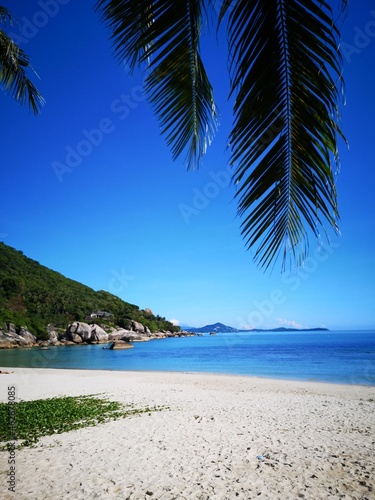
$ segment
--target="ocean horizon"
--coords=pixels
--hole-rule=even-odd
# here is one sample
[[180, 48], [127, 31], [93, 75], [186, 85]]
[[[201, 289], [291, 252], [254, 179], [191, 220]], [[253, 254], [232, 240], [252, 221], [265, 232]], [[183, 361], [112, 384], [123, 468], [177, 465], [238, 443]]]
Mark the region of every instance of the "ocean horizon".
[[106, 349], [107, 345], [93, 345], [61, 346], [51, 347], [47, 350], [38, 348], [24, 348], [0, 350], [0, 366], [7, 367], [109, 370], [197, 372], [240, 375], [293, 380], [298, 380], [375, 386], [375, 330], [361, 331], [328, 331], [310, 332], [249, 332], [206, 334], [202, 336], [160, 339], [147, 342], [135, 342], [133, 349], [119, 351]]

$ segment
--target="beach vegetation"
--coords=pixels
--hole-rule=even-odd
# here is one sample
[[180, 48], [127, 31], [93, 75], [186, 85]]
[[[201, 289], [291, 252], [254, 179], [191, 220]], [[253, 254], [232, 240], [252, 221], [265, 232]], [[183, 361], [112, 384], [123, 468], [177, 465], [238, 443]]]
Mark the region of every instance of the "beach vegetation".
[[145, 414], [150, 415], [154, 412], [168, 409], [164, 406], [137, 406], [133, 403], [125, 405], [117, 401], [111, 401], [107, 398], [99, 395], [87, 395], [83, 396], [67, 396], [29, 401], [20, 401], [12, 404], [12, 413], [15, 417], [15, 425], [9, 425], [9, 403], [0, 403], [0, 450], [5, 451], [17, 441], [17, 447], [34, 446], [41, 437], [72, 431], [82, 428], [106, 423], [110, 421], [137, 415]]
[[[233, 109], [233, 124], [228, 138], [229, 160], [239, 216], [243, 218], [241, 232], [247, 247], [253, 249], [254, 261], [266, 270], [280, 258], [283, 267], [300, 267], [308, 254], [310, 238], [315, 237], [321, 246], [322, 241], [329, 242], [326, 226], [338, 234], [338, 212], [335, 175], [339, 165], [338, 139], [345, 139], [340, 129], [339, 103], [343, 101], [342, 57], [340, 53], [340, 27], [348, 0], [340, 0], [334, 8], [330, 2], [317, 0], [271, 0], [267, 2], [186, 0], [140, 0], [97, 0], [96, 7], [109, 29], [117, 59], [132, 72], [139, 67], [145, 68], [144, 92], [153, 107], [174, 160], [184, 154], [188, 170], [199, 168], [217, 130], [220, 117], [212, 84], [205, 66], [201, 41], [205, 39], [211, 28], [221, 41], [221, 31], [226, 34], [228, 52], [229, 96]], [[215, 61], [215, 53], [210, 45], [209, 57]]]

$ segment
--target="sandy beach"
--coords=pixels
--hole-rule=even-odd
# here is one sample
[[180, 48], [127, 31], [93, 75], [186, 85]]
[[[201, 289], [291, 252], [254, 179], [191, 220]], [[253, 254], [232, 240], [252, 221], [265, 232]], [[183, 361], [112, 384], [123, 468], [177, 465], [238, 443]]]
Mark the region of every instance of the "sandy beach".
[[7, 385], [15, 386], [17, 399], [30, 400], [66, 395], [79, 395], [105, 393], [110, 399], [138, 405], [167, 405], [170, 409], [140, 415], [66, 433], [42, 438], [35, 447], [16, 450], [16, 493], [9, 492], [7, 482], [7, 452], [0, 452], [1, 477], [0, 494], [1, 499], [89, 499], [100, 498], [176, 500], [279, 499], [375, 499], [375, 457], [374, 432], [375, 388], [221, 375], [160, 372], [131, 372], [3, 368], [11, 374], [0, 374], [0, 400], [7, 402]]

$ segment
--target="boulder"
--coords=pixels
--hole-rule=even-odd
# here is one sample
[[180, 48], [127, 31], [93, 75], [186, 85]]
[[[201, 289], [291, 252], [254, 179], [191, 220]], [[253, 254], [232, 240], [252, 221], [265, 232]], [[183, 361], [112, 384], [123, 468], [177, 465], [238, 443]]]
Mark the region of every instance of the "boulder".
[[118, 329], [110, 334], [108, 337], [108, 340], [123, 340], [128, 342], [131, 341], [131, 342], [136, 341], [147, 341], [151, 339], [147, 336], [148, 335], [138, 333], [130, 330], [122, 329]]
[[29, 331], [28, 331], [27, 327], [22, 326], [20, 329], [19, 334], [18, 334], [22, 339], [22, 343], [24, 343], [27, 345], [33, 345], [37, 344], [37, 338]]
[[79, 334], [75, 333], [71, 333], [71, 335], [70, 340], [74, 343], [78, 343], [76, 344], [82, 343], [82, 338]]
[[111, 350], [121, 350], [133, 348], [134, 346], [128, 342], [122, 341], [123, 340], [118, 340], [111, 344], [112, 345], [108, 348]]
[[14, 324], [10, 323], [7, 324], [7, 329], [8, 333], [12, 334], [16, 334], [16, 329]]
[[157, 331], [152, 334], [154, 338], [160, 339], [168, 337], [167, 336], [167, 334], [165, 332], [159, 331]]
[[76, 343], [81, 343], [83, 342], [90, 343], [94, 342], [97, 343], [108, 342], [108, 334], [99, 326], [95, 324], [89, 324], [81, 322], [74, 322], [67, 327], [66, 333], [66, 337], [68, 341], [72, 341]]
[[0, 348], [26, 347], [34, 346], [37, 345], [37, 339], [32, 333], [27, 330], [27, 327], [21, 327], [19, 334], [16, 333], [14, 324], [9, 323], [2, 328], [4, 329], [0, 329]]
[[54, 325], [50, 324], [47, 327], [48, 340], [51, 345], [60, 345], [60, 343], [58, 339], [59, 337], [60, 332], [56, 328]]
[[120, 340], [122, 337], [127, 336], [135, 333], [130, 330], [124, 329], [123, 328], [119, 328], [119, 329], [112, 331], [108, 336], [108, 340]]
[[90, 325], [91, 327], [91, 341], [100, 343], [107, 342], [108, 340], [108, 335], [106, 331], [98, 325], [94, 324], [95, 325]]
[[134, 331], [140, 333], [145, 333], [145, 327], [140, 323], [132, 320], [131, 323], [131, 327], [132, 331]]
[[0, 348], [3, 349], [19, 347], [18, 346], [17, 340], [10, 335], [0, 330]]
[[38, 341], [39, 348], [40, 347], [48, 347], [50, 344], [50, 342], [48, 341]]

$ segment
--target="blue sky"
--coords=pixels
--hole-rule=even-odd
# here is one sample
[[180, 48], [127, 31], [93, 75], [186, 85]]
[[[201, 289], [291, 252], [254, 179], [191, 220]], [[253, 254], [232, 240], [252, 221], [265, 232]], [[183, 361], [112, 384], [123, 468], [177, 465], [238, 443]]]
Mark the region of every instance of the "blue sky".
[[226, 101], [228, 87], [224, 46], [208, 40], [204, 51], [221, 116], [221, 126], [199, 172], [186, 172], [182, 159], [173, 161], [142, 90], [142, 73], [132, 75], [114, 59], [107, 31], [87, 0], [24, 0], [13, 2], [3, 0], [3, 4], [19, 18], [22, 31], [19, 43], [29, 55], [40, 78], [36, 83], [47, 102], [40, 116], [34, 116], [8, 96], [1, 95], [1, 200], [0, 239], [44, 265], [97, 290], [107, 290], [130, 302], [185, 325], [200, 326], [218, 321], [238, 328], [291, 326], [306, 327], [324, 326], [333, 329], [370, 329], [375, 327], [375, 200], [374, 192], [375, 126], [375, 98], [373, 89], [375, 60], [375, 8], [372, 1], [352, 2], [342, 29], [346, 104], [342, 109], [342, 128], [350, 143], [350, 150], [341, 142], [341, 168], [337, 182], [339, 202], [341, 238], [332, 237], [332, 245], [323, 256], [312, 239], [306, 266], [294, 275], [282, 274], [277, 267], [270, 276], [255, 266], [241, 238], [233, 187], [229, 185], [227, 139], [232, 121], [230, 103]]

